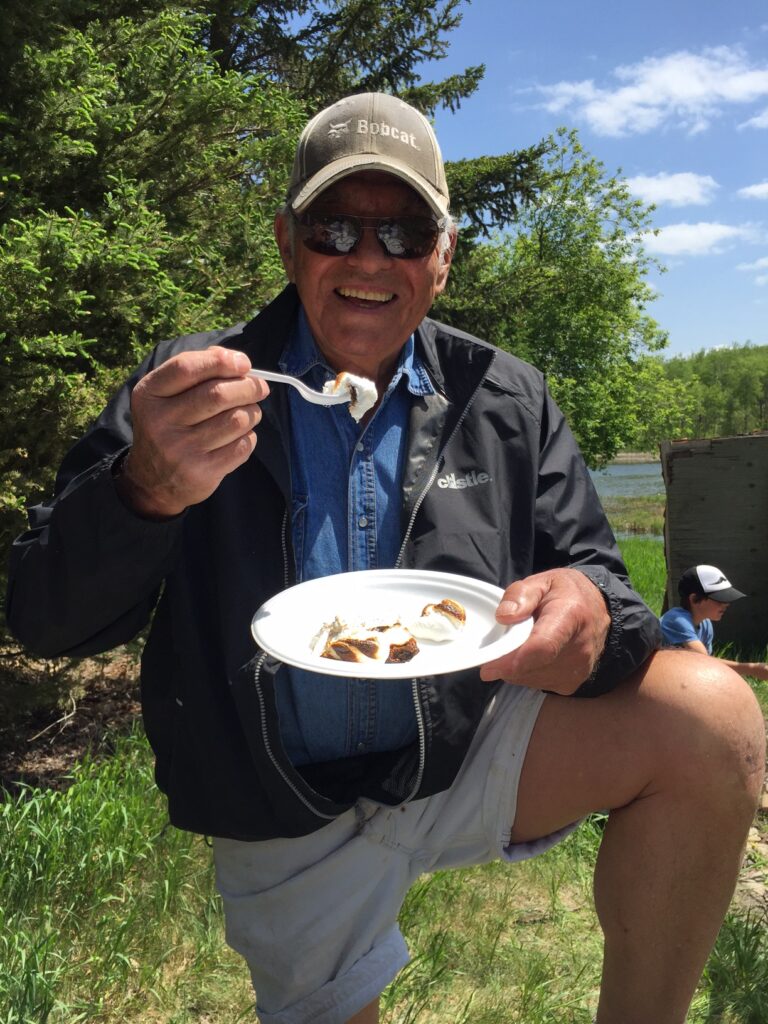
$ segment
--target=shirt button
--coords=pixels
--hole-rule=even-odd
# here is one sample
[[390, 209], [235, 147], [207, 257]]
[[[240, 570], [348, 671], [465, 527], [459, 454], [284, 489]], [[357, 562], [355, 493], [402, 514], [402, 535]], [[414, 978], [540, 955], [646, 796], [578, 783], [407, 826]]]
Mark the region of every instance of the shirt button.
[[366, 747], [364, 742], [360, 741], [357, 745], [357, 751], [361, 753], [365, 751]]
[[356, 450], [359, 452], [363, 452], [365, 448], [365, 446], [363, 442], [358, 442], [356, 445]]
[[366, 515], [361, 515], [358, 520], [358, 525], [361, 529], [367, 527], [368, 523], [368, 519]]

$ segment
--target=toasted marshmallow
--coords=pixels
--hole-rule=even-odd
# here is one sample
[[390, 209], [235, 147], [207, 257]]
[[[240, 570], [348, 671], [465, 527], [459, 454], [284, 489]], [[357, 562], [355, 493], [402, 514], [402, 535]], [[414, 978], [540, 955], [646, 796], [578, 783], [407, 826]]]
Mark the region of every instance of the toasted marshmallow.
[[374, 661], [391, 663], [408, 661], [418, 653], [418, 646], [412, 635], [398, 622], [388, 625], [350, 625], [337, 616], [332, 622], [323, 625], [311, 642], [312, 652], [323, 658], [360, 663]]
[[349, 408], [350, 415], [358, 422], [376, 403], [378, 395], [377, 390], [373, 382], [367, 379], [343, 371], [332, 381], [327, 381], [323, 387], [324, 394], [348, 393], [351, 397]]
[[439, 604], [427, 604], [422, 611], [421, 616], [408, 624], [408, 631], [417, 638], [440, 642], [452, 640], [464, 626], [466, 621], [466, 614], [464, 609], [459, 603], [449, 599], [443, 599]]

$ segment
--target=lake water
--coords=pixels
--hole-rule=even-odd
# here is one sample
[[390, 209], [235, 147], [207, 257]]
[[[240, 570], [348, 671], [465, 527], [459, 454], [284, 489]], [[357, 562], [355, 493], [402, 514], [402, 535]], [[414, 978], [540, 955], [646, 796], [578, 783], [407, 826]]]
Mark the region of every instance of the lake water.
[[634, 497], [663, 494], [665, 490], [660, 462], [612, 464], [600, 470], [589, 471], [600, 497]]

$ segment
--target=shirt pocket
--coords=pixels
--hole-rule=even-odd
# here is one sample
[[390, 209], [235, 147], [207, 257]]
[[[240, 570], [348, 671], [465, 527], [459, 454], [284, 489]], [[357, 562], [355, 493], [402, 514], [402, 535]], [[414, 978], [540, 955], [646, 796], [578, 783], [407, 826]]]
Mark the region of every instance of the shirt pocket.
[[308, 495], [296, 494], [292, 497], [291, 517], [292, 540], [294, 552], [296, 580], [301, 583], [303, 579], [304, 556]]

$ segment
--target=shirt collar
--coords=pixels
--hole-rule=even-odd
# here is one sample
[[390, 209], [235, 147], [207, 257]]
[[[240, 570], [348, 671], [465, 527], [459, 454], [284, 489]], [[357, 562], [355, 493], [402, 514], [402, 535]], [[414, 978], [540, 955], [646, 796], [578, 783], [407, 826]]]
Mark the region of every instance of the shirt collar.
[[[281, 371], [300, 378], [308, 377], [315, 380], [318, 387], [336, 376], [336, 372], [326, 363], [315, 342], [304, 309], [300, 307], [298, 317], [279, 361], [279, 367]], [[397, 384], [402, 376], [406, 376], [407, 388], [411, 394], [420, 396], [434, 394], [434, 390], [423, 363], [415, 349], [414, 336], [410, 335], [401, 351], [397, 366], [390, 385], [390, 390]]]

